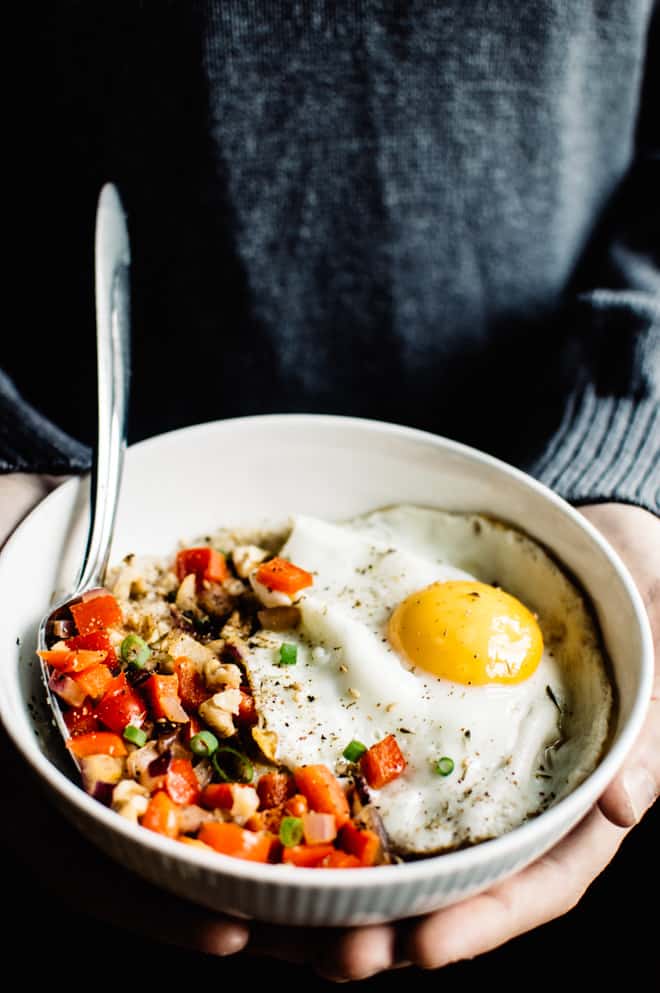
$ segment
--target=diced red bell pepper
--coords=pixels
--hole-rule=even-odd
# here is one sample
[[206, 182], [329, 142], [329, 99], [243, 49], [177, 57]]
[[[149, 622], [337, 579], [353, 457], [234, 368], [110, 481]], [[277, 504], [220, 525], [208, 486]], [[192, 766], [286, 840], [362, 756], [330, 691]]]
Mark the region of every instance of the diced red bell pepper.
[[68, 730], [72, 737], [76, 737], [85, 734], [100, 730], [100, 723], [94, 711], [94, 706], [91, 700], [87, 698], [80, 707], [67, 709], [63, 713], [63, 718]]
[[90, 697], [94, 700], [100, 699], [106, 691], [113, 678], [111, 672], [105, 664], [101, 663], [93, 666], [79, 673], [75, 673], [71, 676], [81, 688], [85, 695]]
[[373, 789], [380, 789], [398, 777], [406, 769], [406, 761], [394, 736], [390, 734], [370, 748], [360, 759], [360, 768], [368, 783]]
[[246, 830], [233, 823], [207, 822], [201, 826], [198, 836], [201, 841], [223, 854], [247, 860], [259, 862], [268, 862], [273, 839], [268, 834]]
[[350, 817], [349, 807], [346, 795], [340, 783], [327, 766], [319, 764], [300, 767], [294, 771], [295, 780], [299, 790], [307, 799], [310, 810], [334, 814], [338, 827], [344, 824]]
[[203, 580], [221, 583], [231, 577], [224, 555], [218, 551], [209, 547], [196, 547], [182, 550], [176, 556], [176, 572], [180, 583], [190, 572], [195, 574], [197, 588], [201, 587]]
[[105, 661], [107, 653], [103, 651], [80, 650], [76, 651], [65, 649], [61, 650], [40, 651], [36, 653], [49, 665], [59, 671], [68, 673], [73, 672], [80, 672]]
[[258, 724], [258, 715], [254, 698], [252, 694], [241, 688], [240, 691], [241, 696], [239, 706], [239, 712], [237, 716], [237, 722], [244, 727], [250, 727]]
[[352, 822], [348, 822], [342, 827], [339, 837], [340, 846], [346, 852], [357, 857], [363, 866], [370, 866], [376, 864], [381, 848], [380, 840], [377, 834], [370, 830], [357, 828]]
[[286, 847], [282, 850], [282, 862], [302, 867], [314, 868], [318, 866], [327, 858], [331, 856], [335, 851], [334, 847], [330, 844], [309, 846], [311, 845], [301, 845]]
[[229, 783], [221, 783], [217, 784], [211, 784], [207, 786], [201, 791], [200, 802], [202, 806], [209, 810], [220, 809], [230, 810], [234, 803], [233, 784]]
[[196, 712], [201, 704], [208, 700], [212, 694], [207, 687], [202, 675], [193, 661], [185, 656], [179, 656], [174, 663], [175, 672], [178, 678], [178, 691], [181, 702], [186, 710]]
[[147, 809], [141, 819], [142, 826], [173, 839], [177, 838], [179, 834], [179, 808], [164, 791], [158, 791], [152, 796]]
[[312, 574], [280, 557], [276, 557], [258, 566], [255, 579], [270, 590], [282, 592], [291, 596], [314, 583]]
[[121, 757], [127, 754], [126, 746], [118, 735], [110, 732], [100, 731], [95, 731], [69, 739], [66, 744], [70, 751], [79, 758], [91, 755], [105, 754], [115, 757]]
[[342, 869], [349, 868], [359, 868], [363, 865], [357, 857], [339, 850], [333, 850], [329, 855], [324, 858], [318, 867], [321, 868], [338, 868]]
[[296, 792], [293, 778], [290, 774], [279, 772], [270, 772], [262, 775], [259, 780], [256, 787], [260, 802], [260, 809], [269, 809], [283, 803]]
[[126, 726], [130, 724], [140, 727], [146, 718], [146, 707], [143, 699], [127, 681], [126, 674], [122, 672], [110, 682], [96, 709], [96, 715], [107, 728], [121, 735]]
[[176, 674], [168, 675], [153, 674], [142, 686], [150, 705], [152, 714], [155, 719], [165, 719], [175, 723], [187, 723], [189, 718], [182, 706], [178, 691], [178, 678]]
[[196, 804], [200, 795], [200, 787], [192, 765], [188, 759], [178, 758], [172, 758], [165, 779], [165, 788], [170, 797], [175, 803], [183, 805]]
[[285, 813], [291, 816], [301, 818], [308, 810], [308, 803], [306, 797], [298, 792], [288, 799], [284, 804]]
[[75, 651], [81, 650], [102, 651], [107, 652], [107, 657], [104, 662], [112, 668], [117, 664], [117, 656], [108, 634], [106, 630], [93, 631], [85, 635], [78, 635], [66, 640], [67, 647]]
[[83, 600], [77, 604], [72, 605], [70, 609], [80, 635], [85, 635], [95, 631], [118, 627], [123, 623], [122, 613], [118, 603], [114, 596], [106, 591], [102, 591], [97, 595]]

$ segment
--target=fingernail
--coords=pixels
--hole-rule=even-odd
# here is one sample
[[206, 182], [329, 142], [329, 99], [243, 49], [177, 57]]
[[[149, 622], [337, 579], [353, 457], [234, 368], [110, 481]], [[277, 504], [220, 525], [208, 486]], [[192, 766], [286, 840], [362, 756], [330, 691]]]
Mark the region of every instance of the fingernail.
[[232, 928], [226, 928], [216, 946], [215, 952], [219, 957], [231, 956], [243, 950], [248, 943], [249, 933], [247, 929], [241, 926], [237, 926]]
[[656, 798], [657, 794], [657, 788], [654, 780], [646, 768], [639, 766], [626, 772], [623, 779], [623, 786], [631, 806], [636, 823], [640, 820], [646, 811]]

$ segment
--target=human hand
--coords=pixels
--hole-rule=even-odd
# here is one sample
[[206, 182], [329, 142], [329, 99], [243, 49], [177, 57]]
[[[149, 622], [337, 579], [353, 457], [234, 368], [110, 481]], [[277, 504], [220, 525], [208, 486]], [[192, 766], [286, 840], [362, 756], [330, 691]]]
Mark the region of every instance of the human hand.
[[[658, 792], [658, 746], [658, 679], [646, 728], [620, 776], [607, 790], [596, 809], [557, 847], [532, 866], [484, 894], [416, 921], [345, 930], [285, 928], [254, 924], [248, 925], [198, 908], [161, 891], [116, 866], [76, 835], [73, 844], [69, 827], [55, 811], [45, 810], [40, 794], [28, 795], [23, 789], [24, 801], [35, 805], [35, 817], [25, 817], [20, 835], [9, 839], [10, 847], [34, 850], [40, 839], [26, 837], [26, 825], [38, 825], [40, 838], [46, 832], [54, 858], [40, 868], [53, 890], [94, 916], [156, 938], [202, 952], [225, 955], [241, 950], [249, 940], [249, 949], [290, 961], [310, 963], [328, 977], [360, 979], [408, 961], [429, 969], [485, 952], [568, 911], [612, 858], [628, 830]], [[584, 508], [585, 515], [607, 536], [627, 563], [642, 592], [651, 615], [657, 652], [660, 627], [657, 580], [650, 571], [660, 552], [660, 522], [643, 510], [617, 505]], [[53, 481], [24, 477], [0, 477], [0, 539], [49, 489]], [[645, 797], [639, 768], [646, 768], [652, 777], [652, 791]], [[56, 853], [69, 853], [74, 847], [76, 859], [65, 858], [66, 869]], [[3, 761], [3, 768], [16, 768], [16, 762]]]
[[653, 571], [660, 559], [660, 521], [647, 511], [618, 503], [583, 507], [582, 514], [606, 536], [628, 567], [640, 591], [650, 615], [656, 658], [656, 674], [652, 702], [642, 734], [622, 769], [591, 812], [562, 842], [531, 866], [480, 895], [414, 921], [345, 930], [319, 940], [312, 932], [303, 941], [299, 934], [280, 928], [256, 928], [250, 947], [294, 961], [308, 960], [327, 978], [362, 979], [406, 962], [430, 969], [477, 956], [568, 912], [612, 859], [628, 831], [640, 818], [658, 796], [660, 777], [660, 593], [658, 575]]

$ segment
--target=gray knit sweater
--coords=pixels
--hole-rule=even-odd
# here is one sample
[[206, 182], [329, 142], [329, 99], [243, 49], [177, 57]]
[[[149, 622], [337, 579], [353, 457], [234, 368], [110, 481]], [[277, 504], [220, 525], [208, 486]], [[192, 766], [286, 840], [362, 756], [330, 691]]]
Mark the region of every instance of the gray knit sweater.
[[525, 468], [573, 502], [621, 500], [660, 510], [660, 120], [658, 116], [659, 8], [649, 0], [227, 0], [143, 2], [138, 5], [61, 3], [56, 39], [61, 61], [55, 83], [64, 171], [62, 204], [50, 207], [74, 234], [71, 254], [62, 258], [59, 299], [70, 327], [66, 363], [50, 386], [61, 340], [44, 345], [44, 365], [37, 371], [17, 339], [4, 348], [2, 362], [25, 399], [0, 377], [0, 467], [5, 470], [80, 471], [88, 465], [94, 407], [91, 245], [94, 200], [103, 179], [119, 183], [129, 214], [133, 247], [134, 339], [133, 439], [200, 420], [267, 411], [330, 411], [407, 422], [478, 446]]

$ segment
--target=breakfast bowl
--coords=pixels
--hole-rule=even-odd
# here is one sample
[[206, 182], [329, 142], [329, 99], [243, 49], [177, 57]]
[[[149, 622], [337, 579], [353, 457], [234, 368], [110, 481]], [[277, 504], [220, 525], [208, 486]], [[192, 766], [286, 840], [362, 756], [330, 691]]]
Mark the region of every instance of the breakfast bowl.
[[570, 792], [511, 830], [473, 845], [419, 859], [356, 869], [306, 869], [296, 865], [253, 862], [178, 842], [125, 819], [84, 792], [48, 709], [35, 650], [39, 620], [56, 597], [71, 587], [84, 545], [87, 515], [87, 481], [73, 478], [49, 495], [16, 530], [0, 555], [0, 592], [3, 608], [0, 714], [7, 731], [49, 795], [71, 824], [118, 862], [157, 885], [213, 910], [275, 923], [332, 926], [382, 922], [425, 913], [473, 895], [527, 865], [555, 845], [587, 813], [615, 775], [641, 729], [651, 691], [653, 657], [650, 630], [642, 602], [625, 567], [598, 532], [566, 502], [527, 475], [483, 453], [441, 437], [391, 424], [331, 416], [271, 415], [208, 423], [159, 436], [130, 447], [110, 562], [118, 562], [128, 554], [161, 556], [174, 552], [178, 541], [212, 533], [222, 526], [254, 528], [288, 520], [293, 515], [308, 515], [326, 521], [344, 521], [384, 507], [407, 505], [482, 516], [517, 530], [546, 550], [585, 595], [599, 632], [614, 699], [608, 737], [595, 766]]

